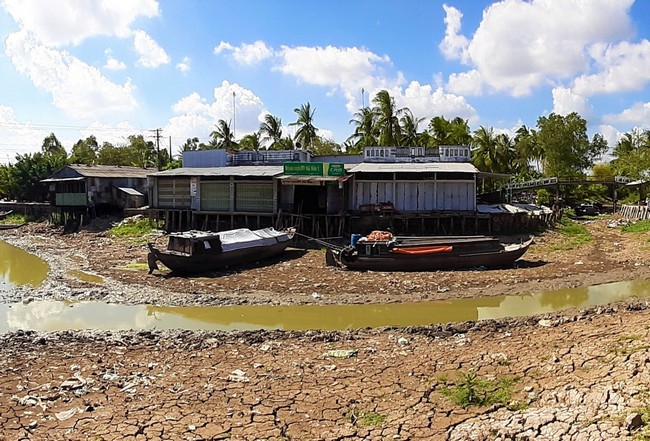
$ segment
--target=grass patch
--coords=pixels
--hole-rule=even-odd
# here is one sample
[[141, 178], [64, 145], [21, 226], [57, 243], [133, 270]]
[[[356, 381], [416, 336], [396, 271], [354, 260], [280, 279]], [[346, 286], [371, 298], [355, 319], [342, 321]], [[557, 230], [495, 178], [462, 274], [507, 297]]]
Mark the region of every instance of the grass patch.
[[585, 226], [579, 223], [577, 223], [567, 217], [563, 217], [558, 223], [556, 228], [567, 240], [563, 241], [563, 243], [551, 247], [552, 250], [562, 250], [566, 251], [590, 242], [593, 238]]
[[512, 388], [518, 380], [517, 378], [506, 378], [496, 381], [479, 378], [476, 373], [472, 371], [461, 373], [456, 381], [451, 385], [446, 385], [441, 389], [442, 394], [448, 397], [455, 404], [460, 407], [465, 408], [472, 406], [488, 406], [496, 404], [506, 405], [511, 400]]
[[375, 412], [365, 412], [360, 410], [356, 408], [354, 408], [348, 412], [347, 417], [350, 422], [355, 425], [359, 425], [367, 427], [373, 427], [381, 425], [386, 419], [385, 416]]
[[158, 225], [155, 223], [150, 223], [148, 219], [139, 219], [131, 221], [122, 222], [113, 226], [112, 228], [108, 230], [109, 235], [124, 239], [128, 239], [137, 242], [146, 242], [148, 236], [158, 229]]
[[628, 225], [623, 226], [621, 230], [624, 233], [644, 233], [650, 231], [650, 219], [638, 221]]

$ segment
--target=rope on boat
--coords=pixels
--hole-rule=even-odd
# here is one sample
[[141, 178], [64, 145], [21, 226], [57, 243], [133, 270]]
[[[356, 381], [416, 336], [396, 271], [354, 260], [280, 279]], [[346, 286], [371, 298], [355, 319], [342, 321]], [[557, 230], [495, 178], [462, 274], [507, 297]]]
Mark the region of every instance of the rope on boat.
[[318, 243], [318, 244], [330, 249], [338, 251], [342, 250], [344, 247], [342, 246], [333, 244], [320, 239], [314, 238], [301, 233], [295, 232], [294, 234], [302, 237], [308, 240], [308, 241], [312, 241]]

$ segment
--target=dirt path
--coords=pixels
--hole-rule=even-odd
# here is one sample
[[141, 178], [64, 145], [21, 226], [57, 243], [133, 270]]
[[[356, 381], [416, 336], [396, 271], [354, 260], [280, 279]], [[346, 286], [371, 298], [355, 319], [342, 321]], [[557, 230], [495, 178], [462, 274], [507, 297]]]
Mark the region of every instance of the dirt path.
[[[650, 308], [645, 300], [631, 300], [616, 305], [527, 318], [416, 328], [401, 328], [336, 332], [300, 332], [264, 331], [229, 333], [184, 331], [11, 333], [0, 337], [0, 440], [218, 440], [429, 440], [582, 440], [641, 439], [649, 434], [650, 397], [647, 386], [650, 382]], [[234, 273], [187, 280], [147, 274], [145, 269], [126, 269], [146, 260], [143, 245], [128, 246], [105, 235], [100, 229], [63, 237], [47, 226], [31, 226], [29, 232], [5, 232], [0, 238], [39, 254], [50, 262], [53, 272], [43, 288], [8, 294], [4, 301], [26, 297], [112, 300], [130, 303], [190, 304], [391, 302], [529, 292], [618, 280], [648, 279], [648, 235], [623, 234], [604, 219], [587, 224], [595, 240], [583, 246], [566, 249], [566, 239], [553, 232], [539, 236], [520, 267], [506, 270], [423, 273], [352, 273], [323, 266], [321, 251], [300, 251], [272, 264]], [[83, 282], [68, 274], [74, 268], [104, 277], [102, 286]]]

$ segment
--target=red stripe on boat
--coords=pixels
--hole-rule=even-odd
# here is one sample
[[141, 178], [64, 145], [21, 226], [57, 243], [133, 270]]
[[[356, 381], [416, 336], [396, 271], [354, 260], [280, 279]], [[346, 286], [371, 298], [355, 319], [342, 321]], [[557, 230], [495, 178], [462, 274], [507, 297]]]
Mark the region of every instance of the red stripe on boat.
[[416, 255], [422, 255], [440, 253], [444, 253], [451, 252], [454, 248], [451, 246], [419, 246], [415, 247], [406, 247], [402, 248], [398, 247], [392, 249], [391, 253], [401, 254]]

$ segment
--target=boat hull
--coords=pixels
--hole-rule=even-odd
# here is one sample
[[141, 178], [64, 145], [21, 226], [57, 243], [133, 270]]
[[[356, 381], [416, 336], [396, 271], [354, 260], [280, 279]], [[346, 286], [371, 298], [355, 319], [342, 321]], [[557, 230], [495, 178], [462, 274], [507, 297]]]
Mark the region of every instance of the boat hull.
[[[426, 254], [393, 253], [389, 252], [375, 255], [355, 255], [345, 250], [329, 250], [332, 255], [329, 261], [334, 261], [341, 266], [351, 270], [366, 271], [404, 271], [408, 272], [417, 271], [456, 270], [475, 268], [501, 268], [513, 266], [515, 261], [523, 256], [533, 240], [529, 240], [523, 243], [503, 246], [501, 244], [497, 250], [492, 245], [472, 250], [471, 244], [467, 243], [462, 246], [451, 244], [449, 252], [434, 252]], [[441, 240], [435, 243], [439, 244], [444, 241]], [[452, 250], [455, 246], [458, 250]]]
[[193, 274], [201, 273], [220, 270], [227, 268], [249, 264], [268, 259], [280, 254], [288, 247], [291, 242], [291, 236], [278, 237], [276, 243], [264, 245], [235, 249], [228, 251], [218, 251], [197, 255], [190, 255], [171, 252], [164, 250], [160, 250], [150, 245], [150, 255], [149, 260], [154, 261], [159, 261], [174, 273]]

